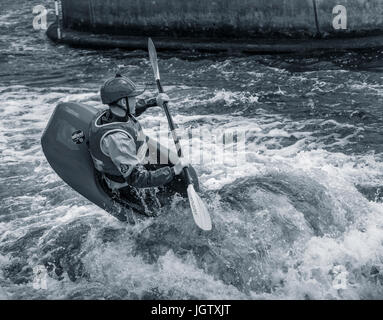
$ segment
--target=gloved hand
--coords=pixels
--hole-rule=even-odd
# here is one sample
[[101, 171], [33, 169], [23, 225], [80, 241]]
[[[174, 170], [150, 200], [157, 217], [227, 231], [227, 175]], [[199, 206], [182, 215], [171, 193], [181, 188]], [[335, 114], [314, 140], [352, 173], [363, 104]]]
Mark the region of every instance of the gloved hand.
[[163, 105], [165, 102], [169, 102], [170, 99], [169, 99], [168, 95], [164, 93], [161, 93], [157, 95], [156, 100], [158, 106], [163, 107]]
[[176, 165], [172, 168], [174, 168], [175, 175], [179, 175], [182, 171], [184, 167], [185, 168], [189, 166], [190, 164], [188, 160], [184, 158], [179, 158], [179, 160]]

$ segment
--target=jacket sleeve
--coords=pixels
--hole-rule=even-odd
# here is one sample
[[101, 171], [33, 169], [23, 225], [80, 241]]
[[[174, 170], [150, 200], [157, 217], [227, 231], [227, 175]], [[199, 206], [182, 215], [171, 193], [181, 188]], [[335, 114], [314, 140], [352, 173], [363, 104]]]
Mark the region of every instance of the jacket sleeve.
[[144, 100], [146, 99], [140, 99], [137, 101], [136, 108], [135, 116], [137, 117], [139, 116], [148, 109], [148, 108], [157, 106], [156, 98], [151, 98], [151, 99]]
[[136, 154], [136, 147], [133, 138], [127, 134], [120, 132], [116, 132], [106, 136], [102, 142], [103, 144], [103, 148], [108, 154], [118, 169], [129, 185], [138, 188], [144, 188], [161, 186], [173, 180], [175, 175], [173, 167], [165, 167], [152, 171], [147, 170], [139, 161]]

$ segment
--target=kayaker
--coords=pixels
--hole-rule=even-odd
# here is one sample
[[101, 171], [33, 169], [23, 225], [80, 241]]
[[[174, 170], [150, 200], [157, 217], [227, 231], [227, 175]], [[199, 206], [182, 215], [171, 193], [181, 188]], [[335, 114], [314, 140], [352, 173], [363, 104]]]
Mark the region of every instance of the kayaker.
[[102, 103], [107, 104], [109, 108], [98, 113], [90, 124], [89, 137], [89, 148], [95, 167], [101, 174], [110, 190], [127, 200], [137, 210], [147, 215], [155, 215], [160, 204], [155, 196], [155, 187], [165, 186], [173, 181], [189, 163], [183, 157], [175, 166], [145, 165], [144, 160], [148, 150], [144, 133], [140, 124], [135, 117], [140, 115], [149, 108], [158, 106], [162, 107], [164, 102], [169, 102], [169, 97], [163, 93], [154, 98], [146, 100], [135, 98], [145, 91], [145, 87], [140, 87], [127, 77], [118, 75], [106, 81], [101, 88], [100, 92]]

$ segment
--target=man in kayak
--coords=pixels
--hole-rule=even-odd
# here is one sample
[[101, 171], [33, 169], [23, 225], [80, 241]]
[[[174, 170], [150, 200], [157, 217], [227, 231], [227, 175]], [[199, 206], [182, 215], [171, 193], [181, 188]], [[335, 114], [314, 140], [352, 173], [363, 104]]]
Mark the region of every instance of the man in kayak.
[[140, 115], [150, 107], [163, 106], [163, 103], [169, 101], [169, 97], [165, 94], [160, 94], [155, 98], [147, 100], [141, 99], [137, 100], [135, 97], [143, 93], [145, 89], [136, 85], [128, 78], [118, 74], [113, 78], [109, 79], [102, 85], [100, 93], [103, 104], [107, 104], [109, 108], [97, 114], [90, 124], [89, 137], [89, 150], [93, 160], [95, 168], [100, 172], [109, 189], [119, 196], [124, 198], [131, 206], [141, 213], [152, 216], [156, 214], [156, 211], [161, 205], [155, 196], [156, 192], [154, 188], [168, 185], [182, 172], [183, 168], [189, 165], [183, 157], [175, 166], [165, 166], [145, 165], [144, 160], [148, 150], [146, 139], [141, 126], [135, 117]]

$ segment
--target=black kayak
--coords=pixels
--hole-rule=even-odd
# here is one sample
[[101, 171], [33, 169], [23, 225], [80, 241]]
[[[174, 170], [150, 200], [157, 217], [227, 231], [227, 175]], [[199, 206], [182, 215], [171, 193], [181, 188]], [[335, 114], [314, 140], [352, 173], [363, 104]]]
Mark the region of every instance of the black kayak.
[[[92, 159], [88, 150], [87, 137], [89, 125], [92, 120], [99, 110], [91, 106], [77, 103], [60, 103], [56, 107], [43, 133], [41, 140], [42, 148], [46, 158], [53, 169], [69, 186], [89, 200], [122, 221], [127, 221], [134, 223], [137, 218], [142, 219], [143, 217], [139, 210], [129, 203], [129, 197], [125, 198], [119, 197], [109, 189], [98, 171], [94, 168]], [[149, 164], [158, 164], [169, 158], [170, 163], [162, 165], [173, 166], [178, 160], [176, 153], [162, 146], [155, 140], [147, 137], [148, 150], [146, 159], [149, 159]], [[161, 192], [168, 193], [162, 196], [168, 196], [171, 201], [170, 195], [178, 193], [186, 197], [186, 185], [181, 174], [177, 179], [165, 187]], [[194, 168], [190, 167], [190, 171], [195, 188], [198, 190], [198, 178]]]

